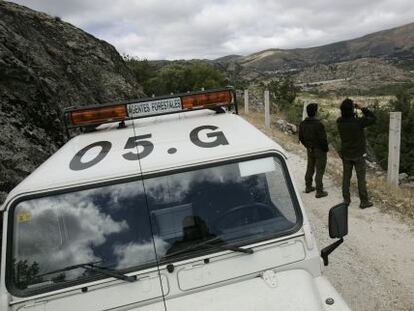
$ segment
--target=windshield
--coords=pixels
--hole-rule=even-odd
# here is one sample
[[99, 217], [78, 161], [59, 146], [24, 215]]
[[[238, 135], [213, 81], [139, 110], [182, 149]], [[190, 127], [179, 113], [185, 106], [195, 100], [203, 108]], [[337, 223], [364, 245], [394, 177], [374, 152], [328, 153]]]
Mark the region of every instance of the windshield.
[[[144, 183], [140, 180], [28, 200], [16, 204], [14, 211], [12, 258], [10, 263], [12, 287], [21, 290], [38, 289], [87, 280], [93, 277], [102, 277], [99, 272], [81, 267], [90, 262], [99, 267], [126, 272], [154, 266], [160, 262], [169, 262], [223, 249], [212, 247], [211, 243], [240, 246], [286, 234], [295, 229], [299, 218], [298, 210], [281, 161], [277, 156], [201, 168], [144, 179]], [[208, 246], [199, 248], [197, 244]]]

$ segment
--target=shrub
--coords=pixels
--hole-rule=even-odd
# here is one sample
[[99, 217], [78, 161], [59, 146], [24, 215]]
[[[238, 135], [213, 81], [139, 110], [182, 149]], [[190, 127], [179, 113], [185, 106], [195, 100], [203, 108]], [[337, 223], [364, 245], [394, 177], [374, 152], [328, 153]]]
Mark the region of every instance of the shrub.
[[331, 111], [327, 110], [325, 110], [321, 107], [319, 107], [318, 113], [320, 119], [324, 125], [326, 130], [328, 143], [336, 150], [339, 150], [340, 144], [340, 139], [337, 127], [337, 123], [336, 121], [337, 117]]
[[158, 68], [146, 59], [142, 60], [136, 58], [132, 58], [124, 55], [124, 59], [135, 77], [137, 82], [143, 86], [144, 92], [148, 95], [154, 94], [157, 95], [164, 95], [172, 93], [179, 93], [198, 90], [202, 88], [208, 89], [222, 87], [226, 86], [229, 82], [224, 76], [211, 65], [203, 63], [179, 63], [175, 62], [169, 63]]
[[303, 102], [299, 100], [292, 103], [291, 103], [284, 108], [284, 113], [288, 122], [292, 123], [298, 126], [299, 124], [302, 120]]
[[288, 76], [285, 76], [278, 79], [271, 81], [267, 86], [269, 93], [271, 97], [272, 104], [271, 111], [273, 113], [279, 109], [283, 111], [296, 109], [293, 106], [299, 90], [299, 88], [295, 86], [293, 79]]
[[375, 154], [378, 162], [383, 169], [387, 169], [388, 161], [388, 148], [389, 126], [389, 113], [392, 111], [398, 111], [402, 112], [401, 131], [400, 167], [400, 172], [404, 172], [414, 176], [414, 111], [413, 96], [405, 92], [401, 92], [396, 95], [396, 99], [390, 101], [388, 106], [382, 107], [375, 105], [373, 109], [378, 121], [367, 130], [367, 139]]

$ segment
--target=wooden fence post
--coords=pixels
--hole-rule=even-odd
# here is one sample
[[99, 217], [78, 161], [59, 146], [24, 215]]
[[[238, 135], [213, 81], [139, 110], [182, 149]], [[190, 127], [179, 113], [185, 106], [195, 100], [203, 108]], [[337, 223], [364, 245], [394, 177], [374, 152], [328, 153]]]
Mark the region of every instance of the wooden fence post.
[[267, 90], [264, 91], [265, 110], [265, 126], [266, 128], [270, 128], [270, 108], [269, 91]]
[[249, 102], [249, 96], [247, 88], [245, 91], [244, 89], [244, 111], [245, 113], [249, 113], [249, 106], [248, 108]]
[[307, 115], [306, 106], [307, 108], [308, 103], [306, 102], [304, 102], [303, 107], [302, 117], [302, 121], [306, 119]]
[[401, 126], [401, 112], [390, 112], [389, 140], [388, 164], [387, 175], [387, 180], [391, 185], [398, 186], [399, 182], [399, 175], [400, 153]]

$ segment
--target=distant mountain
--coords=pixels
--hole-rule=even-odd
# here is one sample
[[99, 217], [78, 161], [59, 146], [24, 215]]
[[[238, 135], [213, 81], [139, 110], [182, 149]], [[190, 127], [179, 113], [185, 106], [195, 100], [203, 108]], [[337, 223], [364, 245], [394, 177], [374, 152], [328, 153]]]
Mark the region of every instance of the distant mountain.
[[209, 63], [224, 74], [237, 85], [253, 84], [267, 81], [289, 73], [297, 83], [308, 88], [309, 85], [318, 91], [334, 93], [338, 90], [346, 92], [351, 91], [360, 94], [377, 90], [381, 91], [387, 89], [386, 93], [402, 86], [414, 88], [414, 22], [406, 25], [369, 34], [359, 38], [311, 48], [283, 49], [268, 49], [245, 56], [237, 55], [228, 55], [212, 60], [181, 60], [171, 61], [159, 60], [150, 62], [158, 69], [171, 63], [182, 64], [200, 62]]
[[273, 71], [278, 70], [301, 69], [307, 66], [318, 64], [329, 64], [353, 60], [361, 58], [381, 58], [391, 60], [414, 60], [414, 22], [406, 25], [399, 27], [370, 34], [356, 39], [334, 43], [318, 47], [298, 49], [270, 49], [252, 54], [247, 56], [234, 58], [232, 54], [221, 58], [215, 61], [223, 63], [230, 62], [236, 62], [242, 66], [260, 71]]
[[216, 67], [225, 72], [228, 77], [234, 81], [243, 80], [251, 84], [268, 81], [286, 74], [290, 75], [303, 89], [321, 94], [327, 93], [334, 94], [389, 94], [400, 88], [414, 89], [414, 22], [403, 26], [366, 35], [356, 39], [334, 43], [318, 47], [295, 49], [270, 49], [258, 52], [245, 56], [238, 56], [230, 55], [211, 61]]
[[225, 62], [236, 61], [244, 57], [241, 55], [226, 55], [228, 56], [221, 57], [214, 60], [214, 61], [219, 62]]

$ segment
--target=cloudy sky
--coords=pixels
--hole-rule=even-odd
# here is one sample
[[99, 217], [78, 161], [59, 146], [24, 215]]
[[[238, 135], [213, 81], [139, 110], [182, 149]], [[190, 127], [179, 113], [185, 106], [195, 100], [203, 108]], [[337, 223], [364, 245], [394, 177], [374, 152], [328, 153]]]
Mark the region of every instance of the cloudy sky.
[[116, 0], [14, 0], [14, 2], [57, 16], [112, 44], [122, 53], [141, 58], [154, 59], [180, 59], [203, 58], [212, 59], [231, 54], [245, 55], [270, 48], [292, 48], [316, 46], [353, 38], [377, 31], [414, 22], [414, 6], [412, 0], [259, 0]]

